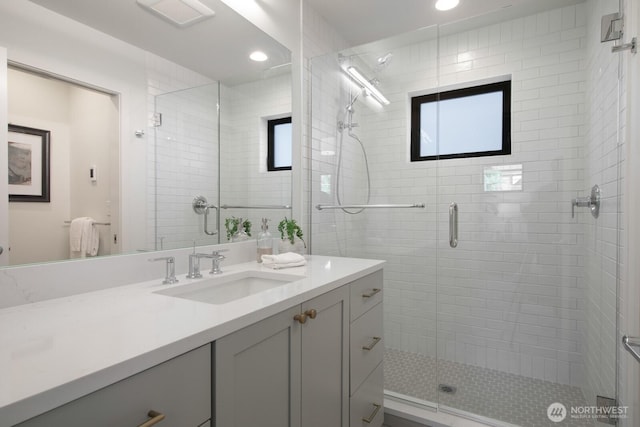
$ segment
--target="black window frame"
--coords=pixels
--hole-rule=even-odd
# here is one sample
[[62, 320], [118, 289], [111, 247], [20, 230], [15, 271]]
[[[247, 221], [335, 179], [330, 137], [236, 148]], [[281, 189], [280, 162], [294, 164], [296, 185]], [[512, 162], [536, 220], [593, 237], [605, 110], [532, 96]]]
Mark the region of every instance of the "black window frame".
[[[511, 155], [511, 79], [499, 82], [452, 90], [417, 96], [411, 98], [411, 145], [410, 149], [412, 162], [447, 159], [490, 156], [507, 155]], [[423, 156], [420, 155], [420, 110], [422, 104], [443, 100], [459, 98], [483, 94], [493, 93], [496, 92], [503, 92], [502, 137], [502, 148], [498, 150]]]
[[273, 171], [292, 170], [292, 166], [288, 166], [276, 167], [275, 164], [275, 128], [277, 125], [288, 124], [292, 123], [292, 116], [285, 117], [276, 119], [271, 119], [267, 121], [267, 137], [268, 141], [267, 164], [267, 171]]

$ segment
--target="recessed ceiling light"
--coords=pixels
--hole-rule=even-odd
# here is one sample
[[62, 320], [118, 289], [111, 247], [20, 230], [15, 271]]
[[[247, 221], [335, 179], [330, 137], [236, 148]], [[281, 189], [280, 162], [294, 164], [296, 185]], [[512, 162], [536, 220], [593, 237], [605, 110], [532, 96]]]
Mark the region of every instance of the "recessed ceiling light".
[[268, 57], [264, 52], [260, 51], [254, 51], [249, 56], [251, 60], [258, 62], [263, 62], [267, 60], [269, 58]]
[[199, 1], [197, 0], [136, 0], [142, 6], [174, 24], [182, 27], [190, 25], [199, 21], [215, 15], [214, 11]]
[[435, 5], [436, 9], [440, 10], [441, 11], [446, 11], [454, 8], [459, 5], [459, 0], [438, 0]]

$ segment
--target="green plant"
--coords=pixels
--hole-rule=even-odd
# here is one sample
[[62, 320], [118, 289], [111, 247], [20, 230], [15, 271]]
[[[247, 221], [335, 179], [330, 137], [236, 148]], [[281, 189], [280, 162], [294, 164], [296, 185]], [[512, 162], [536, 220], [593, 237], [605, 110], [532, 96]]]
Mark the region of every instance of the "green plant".
[[238, 231], [238, 227], [241, 220], [242, 222], [244, 231], [250, 238], [251, 234], [251, 229], [252, 225], [251, 221], [247, 219], [243, 220], [240, 218], [232, 217], [225, 219], [225, 226], [227, 239], [230, 240]]
[[291, 245], [295, 243], [295, 237], [299, 238], [303, 243], [306, 249], [306, 244], [303, 238], [303, 233], [300, 227], [293, 218], [289, 220], [285, 217], [278, 225], [278, 230], [280, 233], [282, 241], [286, 239], [290, 241]]

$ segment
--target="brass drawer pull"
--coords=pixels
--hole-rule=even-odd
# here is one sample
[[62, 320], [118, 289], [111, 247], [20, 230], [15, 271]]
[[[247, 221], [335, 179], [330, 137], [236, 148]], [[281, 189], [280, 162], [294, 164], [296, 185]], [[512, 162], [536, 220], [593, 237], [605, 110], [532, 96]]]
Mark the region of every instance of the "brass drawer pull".
[[362, 349], [368, 351], [372, 350], [381, 340], [383, 338], [379, 337], [373, 337], [373, 343], [368, 346], [363, 346]]
[[159, 412], [152, 410], [150, 410], [147, 415], [150, 419], [143, 423], [138, 426], [139, 427], [150, 427], [164, 420], [165, 419], [165, 415]]
[[373, 404], [374, 408], [373, 412], [371, 414], [368, 418], [364, 418], [363, 416], [362, 420], [366, 423], [371, 423], [375, 418], [382, 405], [378, 404]]
[[372, 297], [378, 293], [381, 292], [381, 289], [377, 288], [373, 288], [371, 292], [369, 293], [362, 294], [362, 298], [368, 298]]
[[317, 311], [314, 309], [309, 309], [304, 312], [305, 313], [299, 314], [294, 315], [294, 320], [300, 322], [298, 323], [302, 324], [306, 323], [307, 319], [307, 318], [314, 319], [315, 319], [317, 315]]

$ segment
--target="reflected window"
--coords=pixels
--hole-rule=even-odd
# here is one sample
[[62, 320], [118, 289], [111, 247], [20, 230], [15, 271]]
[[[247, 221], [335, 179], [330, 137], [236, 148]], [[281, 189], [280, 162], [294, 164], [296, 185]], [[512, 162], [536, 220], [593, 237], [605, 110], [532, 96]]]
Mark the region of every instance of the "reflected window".
[[522, 164], [515, 164], [511, 165], [500, 165], [485, 167], [484, 170], [484, 192], [507, 191], [521, 191], [523, 187], [522, 179], [523, 177], [523, 173]]
[[291, 117], [283, 118], [268, 120], [268, 142], [267, 171], [292, 170], [292, 132]]
[[511, 154], [510, 126], [511, 80], [501, 82], [466, 88], [412, 97], [411, 122], [411, 161], [418, 161], [470, 157], [501, 155]]

